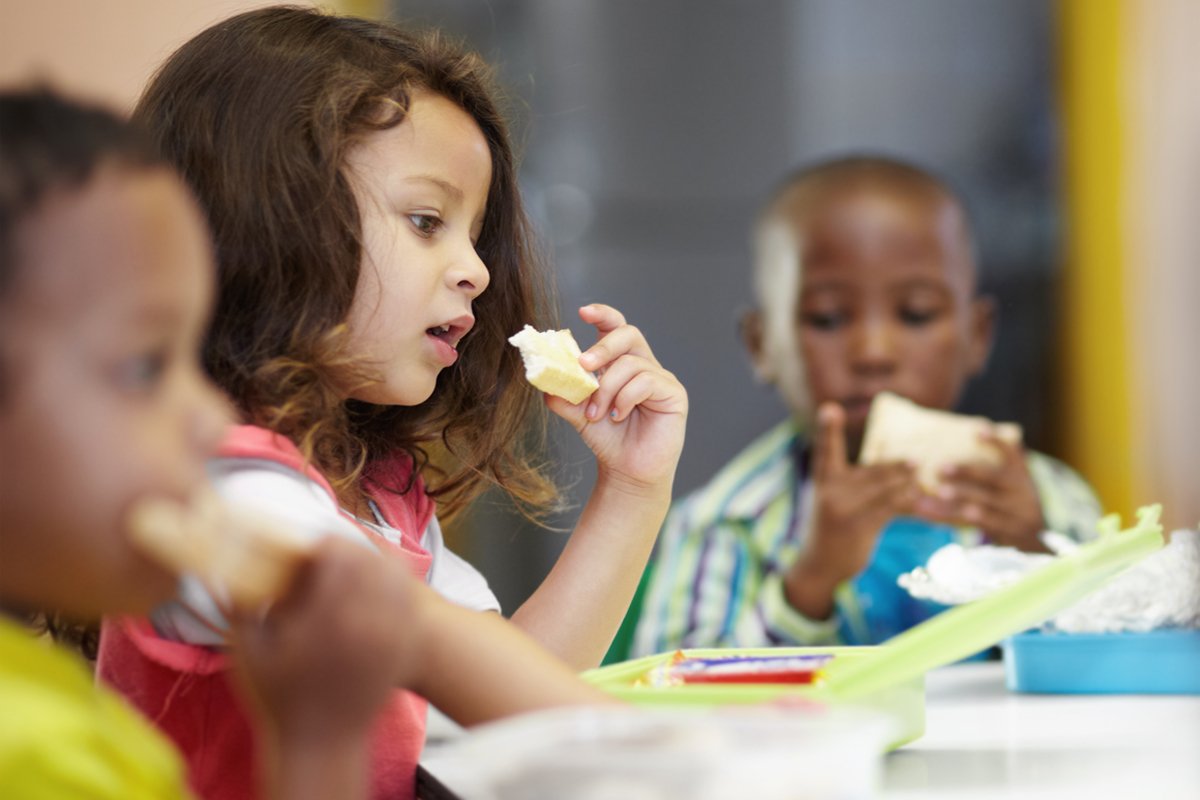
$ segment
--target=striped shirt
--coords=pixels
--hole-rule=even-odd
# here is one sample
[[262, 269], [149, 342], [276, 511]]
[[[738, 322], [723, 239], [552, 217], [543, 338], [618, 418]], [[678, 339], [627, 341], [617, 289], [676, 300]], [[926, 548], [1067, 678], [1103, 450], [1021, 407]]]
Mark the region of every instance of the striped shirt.
[[[977, 529], [953, 528], [916, 519], [898, 518], [886, 525], [867, 570], [837, 589], [834, 615], [826, 621], [809, 620], [791, 607], [784, 596], [783, 576], [798, 554], [809, 527], [812, 508], [812, 483], [807, 472], [807, 442], [791, 420], [780, 424], [750, 444], [702, 488], [673, 504], [657, 543], [649, 585], [632, 646], [632, 655], [643, 655], [683, 647], [866, 644], [879, 643], [943, 610], [942, 606], [912, 598], [895, 584], [899, 575], [925, 563], [932, 552], [947, 543], [977, 544], [983, 537]], [[1101, 508], [1092, 490], [1073, 470], [1046, 455], [1030, 452], [1026, 460], [1039, 494], [1047, 527], [1081, 541], [1093, 537]]]

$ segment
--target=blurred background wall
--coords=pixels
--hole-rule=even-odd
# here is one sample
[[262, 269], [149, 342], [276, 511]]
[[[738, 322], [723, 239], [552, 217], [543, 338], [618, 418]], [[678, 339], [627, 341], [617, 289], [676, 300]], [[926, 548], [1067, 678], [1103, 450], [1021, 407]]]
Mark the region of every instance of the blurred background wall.
[[[914, 159], [944, 174], [966, 193], [980, 231], [986, 288], [1000, 299], [1000, 334], [988, 373], [969, 388], [961, 409], [1023, 424], [1030, 445], [1065, 458], [1094, 481], [1108, 507], [1127, 513], [1138, 503], [1162, 499], [1172, 525], [1195, 525], [1200, 517], [1199, 367], [1200, 227], [1193, 222], [1200, 176], [1200, 108], [1191, 76], [1200, 73], [1191, 33], [1200, 29], [1200, 5], [1190, 0], [758, 0], [342, 0], [325, 8], [440, 26], [465, 39], [498, 66], [523, 147], [523, 187], [557, 272], [562, 318], [586, 344], [593, 340], [573, 311], [586, 301], [612, 302], [645, 331], [660, 358], [688, 386], [693, 410], [676, 493], [696, 488], [748, 441], [785, 415], [771, 391], [755, 384], [736, 336], [736, 316], [749, 304], [747, 228], [758, 205], [782, 174], [811, 159], [866, 149]], [[38, 75], [128, 109], [161, 58], [210, 22], [262, 2], [227, 0], [0, 1], [0, 80], [7, 83]], [[487, 573], [507, 609], [515, 608], [540, 580], [563, 544], [566, 534], [531, 529], [493, 498], [452, 531], [460, 548]], [[553, 445], [576, 506], [585, 498], [593, 477], [590, 455], [561, 427]], [[556, 522], [569, 530], [570, 512]]]
[[[736, 317], [750, 302], [748, 229], [756, 208], [777, 180], [805, 161], [860, 150], [879, 151], [918, 161], [945, 175], [966, 193], [980, 230], [986, 288], [1001, 301], [1000, 334], [988, 373], [969, 388], [962, 409], [1023, 423], [1032, 446], [1053, 452], [1061, 448], [1052, 428], [1056, 275], [1058, 266], [1060, 133], [1055, 105], [1055, 7], [1041, 0], [955, 0], [760, 2], [525, 0], [396, 0], [390, 7], [395, 18], [444, 27], [461, 35], [496, 63], [515, 100], [525, 143], [524, 186], [557, 266], [563, 321], [588, 343], [595, 338], [573, 317], [576, 306], [598, 299], [614, 304], [643, 329], [663, 363], [682, 379], [692, 398], [688, 440], [678, 475], [677, 494], [697, 487], [743, 446], [786, 414], [771, 390], [755, 384], [736, 334]], [[558, 552], [563, 535], [533, 531], [486, 505], [464, 526], [461, 547], [486, 569], [507, 608], [531, 589]], [[588, 455], [566, 430], [557, 444], [580, 503], [593, 478]]]
[[[747, 228], [759, 202], [783, 173], [809, 160], [865, 149], [916, 160], [947, 176], [967, 196], [980, 234], [985, 288], [1000, 300], [1000, 331], [988, 372], [969, 388], [960, 410], [1022, 423], [1029, 445], [1066, 459], [1094, 483], [1107, 509], [1129, 514], [1142, 503], [1162, 501], [1168, 526], [1194, 526], [1200, 518], [1200, 355], [1200, 244], [1193, 221], [1200, 181], [1200, 102], [1186, 77], [1200, 67], [1188, 33], [1200, 29], [1200, 6], [1187, 0], [1141, 3], [1134, 0], [763, 0], [755, 3], [615, 0], [393, 0], [388, 11], [396, 19], [441, 26], [464, 37], [494, 62], [513, 97], [525, 148], [523, 184], [558, 270], [563, 321], [590, 342], [573, 309], [594, 299], [614, 303], [645, 331], [661, 359], [689, 388], [692, 410], [676, 494], [696, 488], [742, 446], [785, 414], [771, 390], [755, 385], [736, 337], [736, 317], [749, 302]], [[461, 547], [482, 565], [509, 608], [531, 591], [560, 549], [563, 535], [530, 530], [498, 506], [483, 506], [459, 531]], [[562, 430], [557, 449], [577, 504], [593, 480], [589, 455]]]

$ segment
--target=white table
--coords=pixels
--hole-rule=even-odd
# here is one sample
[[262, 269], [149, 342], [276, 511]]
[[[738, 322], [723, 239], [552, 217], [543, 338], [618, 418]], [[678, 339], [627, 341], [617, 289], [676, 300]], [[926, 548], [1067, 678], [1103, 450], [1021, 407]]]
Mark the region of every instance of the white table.
[[[1200, 696], [1040, 695], [1010, 693], [1005, 686], [1001, 662], [975, 662], [936, 669], [926, 676], [926, 731], [923, 737], [883, 758], [881, 798], [988, 800], [1007, 798], [1104, 799], [1200, 800]], [[425, 762], [437, 777], [452, 787], [456, 784], [435, 757]], [[461, 729], [435, 725], [434, 738], [453, 738]], [[454, 798], [453, 792], [425, 791], [424, 798]]]
[[935, 670], [926, 677], [926, 732], [923, 737], [885, 758], [882, 797], [893, 798], [1173, 798], [1200, 799], [1200, 696], [1040, 695], [1009, 693], [1005, 687], [1002, 663], [991, 662], [956, 665]]

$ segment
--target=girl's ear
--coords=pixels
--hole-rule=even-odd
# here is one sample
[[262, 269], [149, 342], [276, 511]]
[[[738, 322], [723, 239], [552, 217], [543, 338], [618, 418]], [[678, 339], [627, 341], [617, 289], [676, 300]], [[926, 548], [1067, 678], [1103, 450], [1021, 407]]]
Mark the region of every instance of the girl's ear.
[[739, 334], [750, 358], [756, 376], [762, 384], [773, 384], [777, 377], [773, 367], [765, 352], [763, 323], [762, 314], [758, 309], [750, 309], [741, 314], [738, 325]]
[[984, 295], [972, 299], [970, 308], [968, 366], [969, 376], [974, 377], [981, 373], [986, 366], [993, 346], [998, 312], [998, 307], [993, 297]]

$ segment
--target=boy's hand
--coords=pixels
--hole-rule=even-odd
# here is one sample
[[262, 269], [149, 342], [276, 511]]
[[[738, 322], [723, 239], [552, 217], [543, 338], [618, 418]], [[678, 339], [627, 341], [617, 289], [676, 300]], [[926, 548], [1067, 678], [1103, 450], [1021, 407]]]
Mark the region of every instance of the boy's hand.
[[687, 392], [675, 376], [660, 365], [641, 332], [627, 323], [620, 312], [608, 305], [594, 304], [580, 308], [580, 317], [597, 328], [602, 338], [582, 354], [580, 361], [585, 369], [599, 372], [599, 387], [589, 399], [578, 405], [548, 394], [545, 401], [554, 412], [572, 424], [597, 457], [601, 471], [638, 493], [660, 493], [669, 490], [682, 449], [688, 406]]
[[417, 603], [416, 581], [402, 562], [343, 539], [330, 537], [317, 544], [310, 561], [301, 568], [287, 594], [263, 615], [235, 614], [232, 620], [233, 645], [242, 684], [278, 743], [301, 742], [307, 745], [326, 741], [332, 746], [362, 739], [394, 686], [407, 684], [421, 653], [413, 638], [419, 624], [413, 612]]
[[1000, 465], [960, 465], [947, 468], [941, 475], [941, 484], [937, 496], [923, 496], [914, 504], [914, 513], [937, 522], [978, 527], [996, 544], [1016, 547], [1029, 552], [1047, 552], [1039, 537], [1045, 526], [1040, 499], [1021, 447], [986, 433], [980, 437], [1002, 455]]
[[850, 464], [847, 459], [844, 429], [846, 413], [838, 404], [826, 403], [818, 410], [818, 425], [813, 454], [814, 512], [812, 526], [802, 552], [785, 577], [785, 589], [790, 603], [806, 617], [822, 620], [832, 613], [834, 591], [839, 583], [858, 574], [867, 567], [881, 531], [890, 519], [907, 511], [917, 494], [913, 467], [904, 463], [883, 463], [861, 466]]

